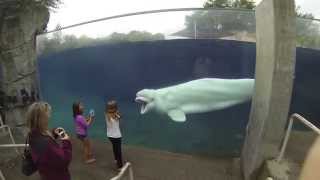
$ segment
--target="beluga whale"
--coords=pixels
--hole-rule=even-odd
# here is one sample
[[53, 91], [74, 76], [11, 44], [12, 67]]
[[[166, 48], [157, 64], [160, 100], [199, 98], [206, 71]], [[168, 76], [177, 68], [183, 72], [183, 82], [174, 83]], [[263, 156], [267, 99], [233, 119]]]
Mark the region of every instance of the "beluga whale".
[[254, 88], [254, 79], [229, 79], [207, 78], [203, 78], [176, 85], [158, 89], [144, 89], [136, 93], [135, 101], [141, 104], [141, 114], [144, 114], [152, 110], [154, 110], [158, 112], [167, 114], [173, 121], [180, 122], [186, 121], [186, 114], [201, 113], [224, 109], [250, 100], [253, 94]]

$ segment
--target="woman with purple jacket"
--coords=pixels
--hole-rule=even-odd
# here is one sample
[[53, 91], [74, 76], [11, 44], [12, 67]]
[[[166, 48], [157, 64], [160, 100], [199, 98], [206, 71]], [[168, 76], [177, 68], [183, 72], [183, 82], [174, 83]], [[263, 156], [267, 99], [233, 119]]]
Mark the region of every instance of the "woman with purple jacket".
[[[44, 102], [37, 102], [30, 105], [28, 110], [27, 117], [27, 123], [30, 130], [29, 137], [29, 142], [31, 149], [32, 160], [36, 165], [41, 178], [41, 180], [69, 180], [71, 179], [68, 167], [71, 161], [72, 157], [72, 146], [68, 136], [64, 131], [63, 133], [54, 131], [53, 134], [48, 128], [48, 123], [51, 111], [51, 108], [49, 104]], [[55, 137], [60, 138], [61, 143], [57, 142]]]
[[86, 118], [83, 116], [84, 108], [83, 104], [80, 102], [75, 102], [73, 105], [73, 115], [76, 133], [77, 134], [77, 138], [82, 142], [84, 151], [84, 159], [86, 164], [92, 163], [96, 161], [93, 157], [92, 151], [91, 144], [88, 137], [88, 129], [89, 125], [93, 122], [94, 117], [92, 116], [88, 116], [90, 117]]

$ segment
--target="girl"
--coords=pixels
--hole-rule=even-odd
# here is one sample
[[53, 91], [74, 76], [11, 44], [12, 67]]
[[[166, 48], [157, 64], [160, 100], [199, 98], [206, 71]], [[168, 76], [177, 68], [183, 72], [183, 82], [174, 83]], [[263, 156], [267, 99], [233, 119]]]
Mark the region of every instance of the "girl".
[[72, 146], [68, 135], [64, 132], [64, 136], [55, 136], [61, 140], [61, 145], [57, 143], [54, 137], [54, 133], [59, 134], [55, 130], [52, 134], [48, 129], [48, 124], [51, 111], [51, 108], [49, 104], [44, 102], [37, 102], [30, 105], [27, 114], [27, 124], [30, 130], [29, 137], [28, 135], [29, 140], [32, 158], [33, 161], [37, 167], [39, 173], [42, 180], [69, 180], [71, 179], [68, 167], [71, 161], [72, 157]]
[[114, 157], [117, 164], [118, 169], [121, 169], [123, 165], [122, 158], [121, 143], [121, 139], [122, 137], [119, 125], [121, 116], [118, 110], [117, 103], [116, 101], [109, 101], [106, 106], [105, 115], [106, 122], [107, 128], [107, 135], [112, 144], [113, 148]]
[[92, 163], [96, 161], [93, 157], [92, 151], [91, 144], [87, 136], [89, 134], [87, 133], [89, 125], [93, 122], [94, 117], [93, 116], [89, 116], [88, 118], [83, 117], [84, 107], [81, 102], [75, 102], [73, 105], [73, 115], [75, 126], [77, 137], [82, 143], [83, 147], [84, 157], [85, 163]]

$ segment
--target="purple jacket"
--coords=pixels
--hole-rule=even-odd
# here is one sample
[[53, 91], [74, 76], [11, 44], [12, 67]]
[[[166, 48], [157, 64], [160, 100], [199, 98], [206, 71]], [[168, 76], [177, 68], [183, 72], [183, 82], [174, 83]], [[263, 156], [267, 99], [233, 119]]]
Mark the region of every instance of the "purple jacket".
[[72, 146], [70, 140], [63, 140], [60, 146], [55, 140], [48, 136], [44, 136], [38, 132], [34, 131], [31, 133], [30, 140], [31, 152], [33, 161], [36, 163], [41, 180], [69, 180], [71, 179], [68, 167], [72, 159]]
[[77, 136], [78, 135], [82, 135], [87, 136], [87, 131], [88, 127], [85, 117], [81, 115], [77, 115], [74, 119], [75, 127]]

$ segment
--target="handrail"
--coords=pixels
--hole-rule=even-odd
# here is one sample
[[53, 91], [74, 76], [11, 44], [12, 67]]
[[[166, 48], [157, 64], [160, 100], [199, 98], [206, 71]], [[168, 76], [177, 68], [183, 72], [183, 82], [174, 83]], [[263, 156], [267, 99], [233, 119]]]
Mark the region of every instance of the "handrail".
[[0, 148], [13, 148], [26, 147], [27, 146], [28, 148], [29, 144], [2, 144], [1, 143]]
[[5, 178], [1, 170], [0, 171], [0, 178], [1, 180], [5, 180]]
[[[19, 152], [17, 148], [20, 144], [16, 144], [11, 131], [10, 127], [6, 125], [3, 125], [2, 118], [1, 120], [0, 129], [4, 129], [4, 132], [6, 128], [8, 131], [8, 133], [12, 142], [12, 144], [8, 144], [0, 145], [0, 147], [11, 147], [15, 148], [17, 154], [19, 154]], [[5, 180], [5, 178], [1, 170], [0, 171], [0, 178], [1, 180]], [[6, 133], [5, 131], [4, 133]], [[25, 144], [24, 145], [25, 147]]]
[[39, 33], [38, 35], [51, 33], [54, 32], [79, 26], [96, 22], [98, 22], [113, 19], [125, 17], [140, 15], [146, 14], [150, 14], [166, 12], [172, 12], [187, 11], [206, 10], [211, 10], [226, 11], [230, 11], [249, 12], [254, 12], [254, 10], [245, 9], [241, 8], [175, 8], [171, 9], [166, 9], [150, 10], [123, 14], [105, 17], [97, 19], [95, 19], [79, 23], [66, 26], [57, 28], [57, 29], [47, 31]]
[[[214, 11], [212, 10], [219, 11], [230, 11], [249, 12], [255, 12], [255, 10], [246, 9], [240, 8], [210, 8], [197, 7], [193, 8], [179, 8], [167, 9], [163, 9], [151, 10], [128, 13], [111, 16], [95, 19], [78, 23], [65, 26], [50, 30], [39, 33], [38, 35], [46, 34], [71, 28], [87, 24], [89, 24], [102, 21], [113, 19], [125, 17], [135, 16], [137, 15], [152, 14], [156, 13], [171, 12], [190, 11]], [[305, 20], [319, 21], [320, 23], [320, 19], [316, 18], [310, 18], [298, 17], [297, 15], [297, 18]]]
[[132, 166], [130, 162], [127, 162], [121, 169], [121, 170], [118, 174], [118, 175], [110, 179], [111, 180], [120, 180], [123, 176], [124, 174], [128, 169], [129, 173], [129, 180], [134, 180], [133, 173], [133, 171]]
[[[13, 145], [15, 145], [16, 144], [14, 138], [12, 134], [11, 129], [8, 125], [2, 125], [1, 127], [0, 125], [0, 129], [7, 129], [8, 131], [8, 133], [10, 137], [12, 144]], [[20, 154], [17, 148], [15, 148], [16, 153], [19, 154]]]
[[280, 162], [282, 159], [284, 155], [284, 153], [286, 149], [289, 138], [292, 128], [293, 124], [293, 120], [298, 120], [303, 123], [306, 127], [308, 127], [319, 135], [320, 135], [320, 129], [318, 128], [303, 117], [300, 115], [296, 113], [295, 113], [291, 115], [289, 120], [289, 124], [287, 128], [286, 133], [283, 144], [282, 145], [280, 153], [277, 159], [277, 162]]

